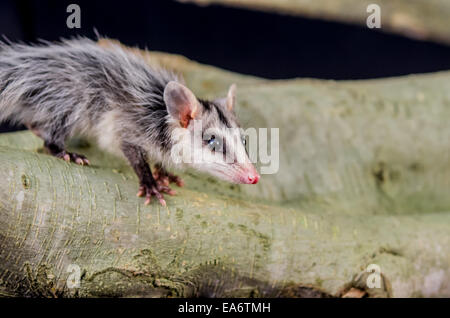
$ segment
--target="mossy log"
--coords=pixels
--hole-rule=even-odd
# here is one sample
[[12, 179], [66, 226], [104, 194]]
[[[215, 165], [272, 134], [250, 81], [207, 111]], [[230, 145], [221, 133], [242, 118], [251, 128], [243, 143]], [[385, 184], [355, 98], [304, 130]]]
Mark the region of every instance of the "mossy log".
[[418, 0], [414, 1], [406, 0], [379, 0], [375, 2], [370, 0], [320, 0], [308, 1], [286, 0], [177, 0], [181, 2], [192, 2], [203, 5], [217, 4], [265, 11], [291, 15], [302, 16], [359, 25], [365, 27], [367, 19], [373, 11], [367, 13], [367, 9], [370, 4], [376, 4], [380, 6], [381, 12], [381, 30], [394, 33], [421, 40], [429, 40], [441, 43], [450, 44], [450, 30], [448, 26], [448, 22], [450, 15], [450, 2], [446, 0]]
[[[0, 135], [0, 296], [83, 297], [108, 296], [134, 297], [257, 296], [316, 297], [364, 295], [373, 297], [450, 296], [450, 127], [450, 72], [379, 80], [342, 82], [310, 80], [271, 81], [232, 73], [196, 63], [179, 56], [154, 52], [140, 53], [151, 63], [161, 64], [183, 74], [187, 84], [198, 95], [206, 98], [224, 94], [231, 83], [238, 84], [237, 111], [244, 127], [279, 127], [280, 167], [278, 174], [264, 175], [256, 186], [236, 186], [191, 172], [184, 173], [186, 188], [177, 188], [178, 195], [167, 198], [168, 208], [154, 204], [145, 207], [137, 196], [137, 178], [125, 162], [99, 151], [94, 144], [73, 140], [70, 147], [88, 156], [93, 166], [81, 167], [52, 157], [42, 152], [42, 141], [27, 131]], [[368, 288], [366, 267], [371, 264], [379, 265], [382, 273], [380, 288]], [[74, 266], [80, 269], [80, 286], [73, 288], [66, 283], [73, 273]]]

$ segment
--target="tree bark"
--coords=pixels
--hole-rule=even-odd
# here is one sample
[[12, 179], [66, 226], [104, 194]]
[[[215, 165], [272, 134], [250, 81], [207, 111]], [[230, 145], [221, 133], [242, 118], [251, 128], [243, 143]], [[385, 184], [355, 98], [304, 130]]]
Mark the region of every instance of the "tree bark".
[[[88, 156], [93, 166], [80, 167], [46, 155], [42, 150], [42, 141], [28, 132], [0, 134], [0, 296], [73, 297], [118, 296], [172, 297], [281, 296], [291, 297], [368, 296], [375, 297], [450, 296], [450, 239], [449, 154], [450, 72], [380, 80], [340, 82], [311, 80], [271, 81], [235, 74], [195, 63], [181, 57], [161, 53], [136, 51], [152, 64], [160, 64], [180, 72], [197, 95], [208, 98], [226, 94], [227, 88], [233, 82], [238, 84], [237, 110], [244, 127], [279, 128], [280, 166], [277, 174], [263, 176], [257, 186], [239, 186], [227, 184], [193, 172], [184, 173], [186, 188], [177, 189], [177, 196], [167, 198], [167, 209], [158, 205], [144, 206], [142, 199], [136, 197], [138, 180], [126, 163], [100, 151], [91, 143], [75, 140], [70, 148]], [[371, 276], [366, 270], [371, 263], [381, 268], [380, 288], [369, 288]], [[76, 277], [79, 268], [80, 286], [73, 287]]]

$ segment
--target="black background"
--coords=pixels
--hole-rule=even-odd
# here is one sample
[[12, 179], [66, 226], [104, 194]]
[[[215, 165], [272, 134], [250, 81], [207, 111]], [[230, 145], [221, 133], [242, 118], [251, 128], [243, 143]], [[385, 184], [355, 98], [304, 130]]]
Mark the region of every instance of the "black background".
[[[117, 39], [129, 45], [180, 54], [197, 61], [241, 73], [275, 79], [299, 77], [310, 77], [326, 79], [359, 79], [385, 77], [450, 69], [450, 47], [429, 42], [416, 41], [399, 36], [387, 34], [363, 27], [220, 6], [203, 7], [167, 0], [137, 1], [89, 0], [0, 0], [0, 33], [14, 41], [34, 42], [38, 39], [52, 40], [79, 35], [95, 38], [94, 27], [102, 35]], [[70, 13], [65, 12], [71, 2], [81, 6], [81, 29], [69, 29], [66, 25], [66, 20]]]

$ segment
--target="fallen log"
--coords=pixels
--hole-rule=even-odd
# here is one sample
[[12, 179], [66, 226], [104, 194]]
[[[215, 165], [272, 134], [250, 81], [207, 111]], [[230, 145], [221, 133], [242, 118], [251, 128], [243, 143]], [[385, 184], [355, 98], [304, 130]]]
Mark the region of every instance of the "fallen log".
[[93, 166], [80, 167], [46, 155], [42, 150], [42, 141], [28, 132], [0, 134], [0, 296], [53, 297], [139, 296], [150, 297], [332, 297], [371, 297], [450, 296], [450, 239], [449, 154], [450, 72], [379, 80], [335, 82], [303, 79], [282, 81], [271, 81], [232, 73], [196, 63], [179, 56], [161, 53], [135, 51], [152, 63], [160, 64], [182, 73], [188, 86], [199, 96], [210, 97], [225, 93], [230, 83], [238, 83], [237, 111], [244, 127], [279, 128], [279, 170], [277, 174], [264, 175], [257, 186], [239, 186], [228, 184], [191, 172], [185, 174], [186, 187], [177, 189], [178, 194], [167, 199], [168, 207], [144, 206], [142, 200], [136, 197], [137, 179], [126, 163], [100, 151], [92, 144], [74, 139], [70, 148], [87, 155]]

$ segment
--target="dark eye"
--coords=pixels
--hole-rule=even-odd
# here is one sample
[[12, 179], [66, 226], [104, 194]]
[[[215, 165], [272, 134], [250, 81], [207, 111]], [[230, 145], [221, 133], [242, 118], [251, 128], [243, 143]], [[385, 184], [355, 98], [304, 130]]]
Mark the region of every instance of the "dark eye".
[[207, 142], [209, 147], [214, 151], [218, 151], [222, 150], [222, 144], [219, 138], [216, 138], [213, 134], [211, 137]]
[[241, 140], [244, 146], [246, 146], [247, 142], [245, 136], [241, 136]]
[[241, 140], [247, 154], [248, 154], [247, 141], [246, 136], [241, 136]]

